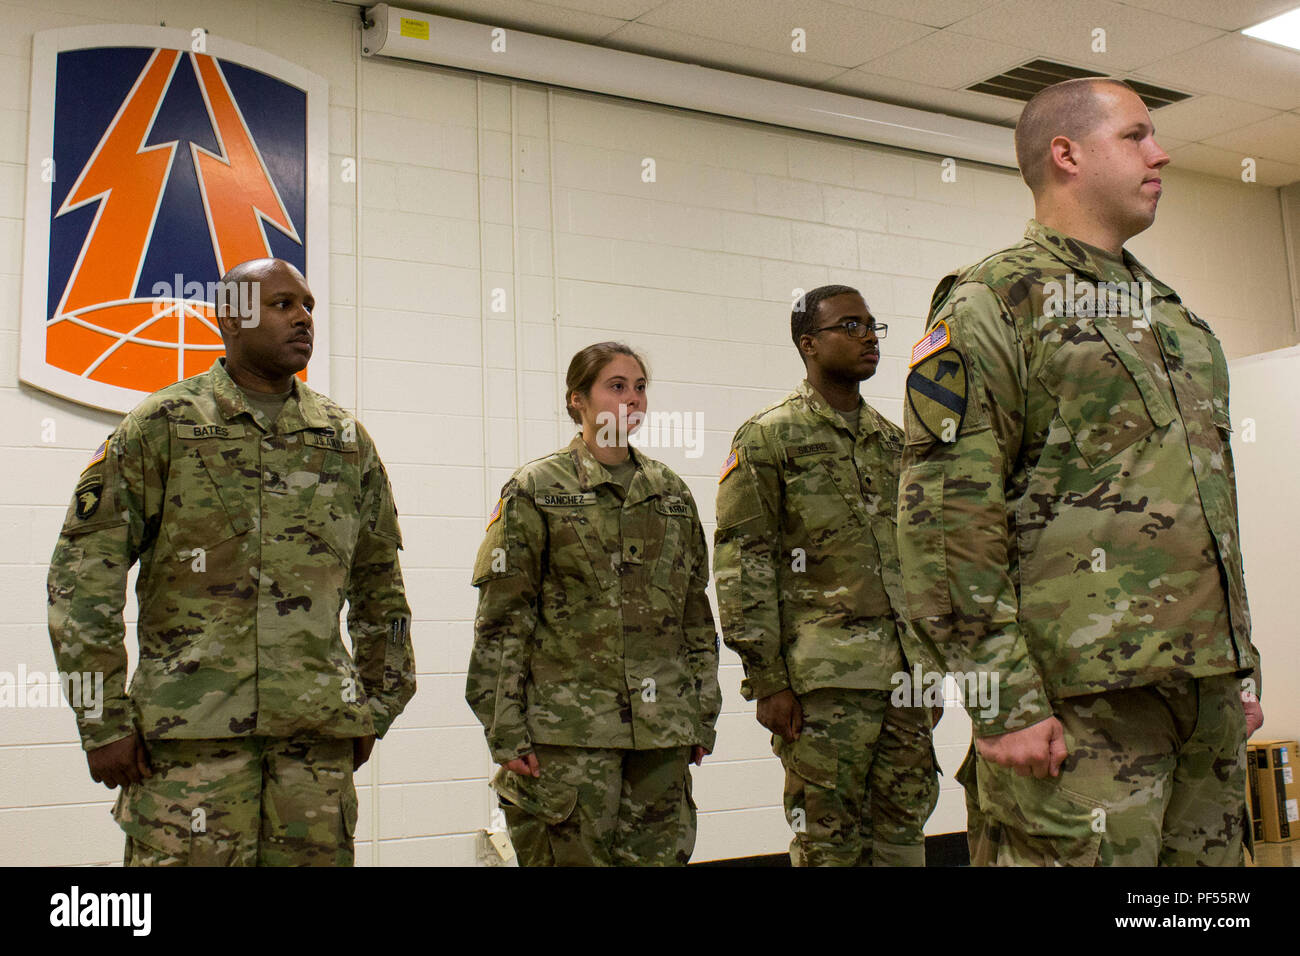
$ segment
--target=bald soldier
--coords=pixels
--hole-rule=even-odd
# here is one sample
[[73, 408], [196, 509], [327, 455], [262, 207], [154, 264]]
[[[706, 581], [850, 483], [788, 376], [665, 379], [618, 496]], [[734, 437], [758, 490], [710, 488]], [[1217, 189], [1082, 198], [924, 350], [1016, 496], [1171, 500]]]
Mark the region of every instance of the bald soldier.
[[718, 487], [714, 571], [724, 638], [744, 664], [743, 697], [756, 701], [756, 718], [768, 731], [786, 772], [783, 803], [794, 835], [789, 851], [794, 866], [925, 866], [924, 825], [938, 800], [937, 768], [931, 744], [931, 723], [942, 711], [895, 705], [892, 691], [913, 664], [934, 672], [908, 634], [896, 546], [896, 499], [902, 432], [860, 397], [860, 384], [876, 373], [886, 325], [878, 324], [858, 290], [832, 284], [810, 290], [791, 314], [791, 337], [806, 367], [806, 380], [788, 397], [753, 416], [737, 432]]
[[[313, 297], [298, 269], [281, 260], [261, 259], [238, 264], [223, 278], [219, 322], [226, 353], [209, 371], [157, 391], [132, 410], [92, 457], [76, 485], [49, 571], [49, 630], [60, 670], [104, 674], [103, 714], [76, 718], [93, 780], [121, 789], [113, 813], [126, 835], [127, 865], [352, 865], [357, 802], [352, 776], [415, 692], [410, 620], [398, 559], [401, 539], [389, 481], [368, 433], [343, 409], [296, 378], [313, 353]], [[128, 692], [122, 614], [128, 570], [138, 560], [138, 664]], [[341, 641], [339, 617], [346, 599], [352, 655]]]
[[1015, 132], [1017, 159], [1037, 209], [1022, 242], [943, 279], [934, 294], [927, 335], [914, 347], [908, 380], [899, 511], [900, 546], [909, 615], [950, 669], [992, 683], [994, 707], [972, 713], [976, 741], [959, 776], [967, 790], [972, 858], [977, 865], [1241, 865], [1245, 741], [1259, 725], [1259, 658], [1251, 640], [1240, 553], [1225, 356], [1210, 327], [1122, 246], [1153, 223], [1168, 157], [1157, 144], [1148, 110], [1132, 88], [1114, 79], [1081, 79], [1050, 86], [1027, 103]]

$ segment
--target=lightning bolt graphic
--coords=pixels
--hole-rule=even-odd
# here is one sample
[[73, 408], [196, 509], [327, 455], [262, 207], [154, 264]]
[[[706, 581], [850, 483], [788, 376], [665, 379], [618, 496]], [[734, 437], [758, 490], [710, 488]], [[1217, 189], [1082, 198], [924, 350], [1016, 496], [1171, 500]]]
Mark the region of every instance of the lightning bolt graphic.
[[232, 266], [247, 259], [270, 256], [270, 249], [263, 223], [268, 221], [300, 245], [301, 239], [292, 223], [218, 64], [211, 55], [191, 54], [222, 155], [217, 155], [195, 144], [190, 144], [219, 271], [222, 275]]
[[55, 217], [98, 200], [99, 206], [52, 322], [68, 312], [100, 303], [131, 298], [137, 284], [178, 142], [143, 147], [180, 55], [176, 50], [155, 50]]

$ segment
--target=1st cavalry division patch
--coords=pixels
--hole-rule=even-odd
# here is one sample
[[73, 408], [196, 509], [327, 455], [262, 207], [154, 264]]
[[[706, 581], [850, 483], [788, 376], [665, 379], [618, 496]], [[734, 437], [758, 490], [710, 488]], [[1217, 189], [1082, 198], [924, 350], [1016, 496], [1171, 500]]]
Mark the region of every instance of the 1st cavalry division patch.
[[963, 356], [954, 348], [946, 347], [936, 351], [930, 351], [914, 365], [906, 380], [906, 388], [909, 404], [916, 418], [929, 434], [940, 441], [951, 443], [956, 441], [967, 407], [967, 372]]

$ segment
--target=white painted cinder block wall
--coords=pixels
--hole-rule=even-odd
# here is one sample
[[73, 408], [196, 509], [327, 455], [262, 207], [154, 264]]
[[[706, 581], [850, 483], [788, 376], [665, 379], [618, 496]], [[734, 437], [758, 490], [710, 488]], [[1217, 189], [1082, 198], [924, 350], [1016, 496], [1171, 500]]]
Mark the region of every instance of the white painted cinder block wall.
[[[574, 350], [594, 341], [618, 337], [644, 350], [653, 369], [652, 408], [703, 414], [707, 433], [700, 458], [675, 448], [652, 451], [687, 478], [712, 535], [715, 477], [736, 426], [798, 383], [802, 370], [787, 334], [791, 291], [832, 281], [855, 285], [890, 329], [879, 374], [863, 388], [869, 401], [898, 421], [905, 355], [921, 332], [931, 290], [943, 273], [1017, 239], [1033, 206], [1014, 172], [959, 163], [956, 183], [941, 183], [939, 158], [425, 66], [361, 59], [353, 11], [317, 0], [8, 0], [0, 6], [0, 444], [4, 457], [0, 518], [0, 670], [53, 668], [45, 627], [44, 577], [67, 498], [86, 457], [117, 419], [17, 384], [17, 351], [31, 39], [34, 30], [112, 21], [207, 29], [323, 73], [330, 85], [332, 396], [357, 411], [377, 440], [393, 480], [406, 544], [403, 565], [414, 613], [420, 692], [357, 779], [361, 797], [358, 863], [473, 865], [476, 831], [489, 824], [488, 754], [463, 694], [475, 599], [468, 577], [486, 515], [514, 466], [566, 443], [570, 430], [561, 413], [562, 372]], [[1130, 246], [1216, 328], [1232, 357], [1293, 344], [1277, 191], [1170, 171], [1159, 222]], [[108, 812], [112, 795], [89, 780], [71, 714], [65, 710], [0, 709], [0, 864], [82, 864], [120, 861], [122, 839]], [[697, 861], [781, 851], [790, 839], [780, 811], [781, 770], [739, 689], [739, 659], [723, 648], [718, 749], [695, 776], [700, 819]], [[951, 707], [936, 736], [945, 775], [931, 834], [964, 829], [962, 793], [952, 779], [970, 736], [965, 713]], [[57, 423], [57, 442], [41, 442], [41, 421]], [[355, 185], [339, 175], [348, 158], [358, 160]], [[504, 289], [505, 313], [491, 312], [493, 289]], [[656, 160], [656, 182], [640, 178], [646, 157]]]

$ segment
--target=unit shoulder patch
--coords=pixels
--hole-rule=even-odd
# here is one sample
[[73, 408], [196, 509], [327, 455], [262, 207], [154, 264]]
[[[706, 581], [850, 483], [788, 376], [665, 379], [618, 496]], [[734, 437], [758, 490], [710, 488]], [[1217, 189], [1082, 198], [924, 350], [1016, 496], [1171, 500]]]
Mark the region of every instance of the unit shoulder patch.
[[75, 490], [75, 513], [78, 518], [83, 521], [87, 520], [95, 514], [102, 499], [104, 484], [103, 476], [95, 475], [85, 479], [78, 484]]
[[906, 390], [909, 404], [918, 421], [933, 438], [948, 443], [955, 442], [964, 419], [967, 406], [968, 375], [964, 358], [956, 348], [945, 348], [931, 353], [913, 367], [906, 380]]

